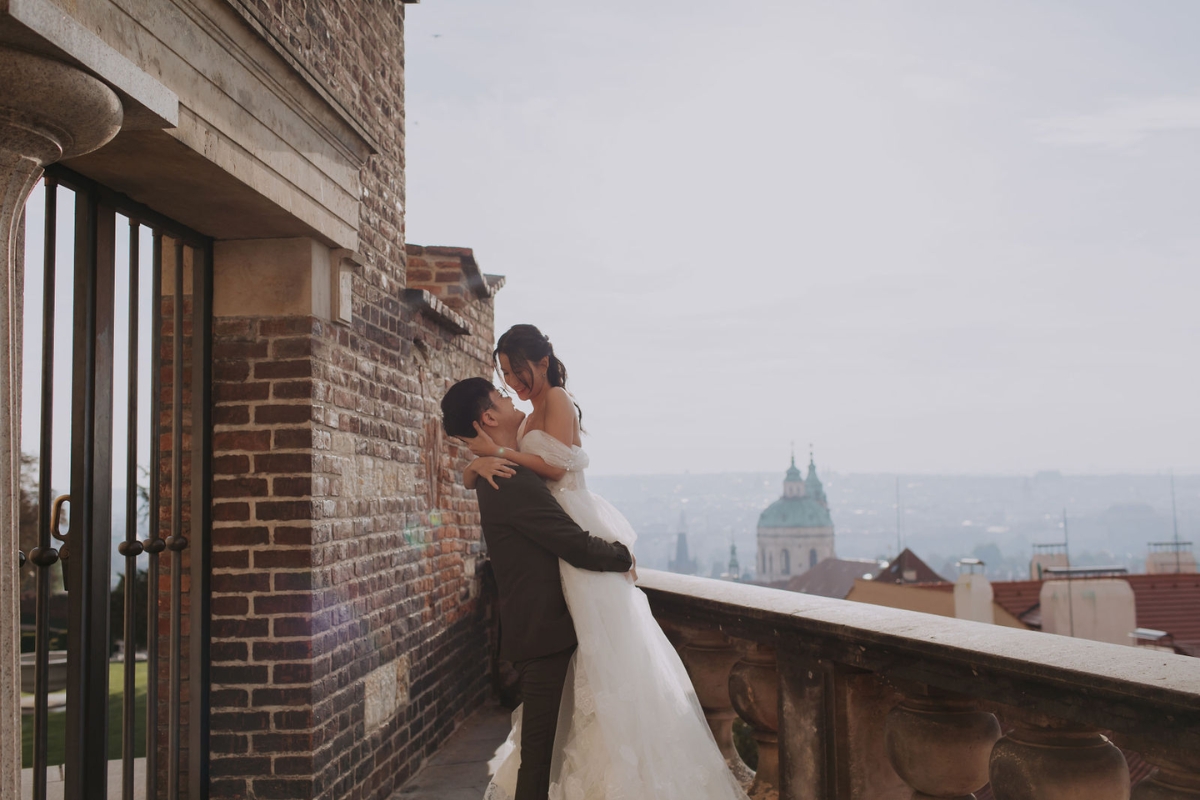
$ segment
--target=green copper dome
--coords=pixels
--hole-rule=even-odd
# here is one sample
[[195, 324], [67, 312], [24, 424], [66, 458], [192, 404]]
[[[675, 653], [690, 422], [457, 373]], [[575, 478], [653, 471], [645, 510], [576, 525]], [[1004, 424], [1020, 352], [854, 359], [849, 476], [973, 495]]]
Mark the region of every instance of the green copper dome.
[[787, 471], [785, 478], [785, 481], [790, 482], [799, 482], [803, 480], [800, 470], [796, 466], [793, 454], [790, 467]]
[[832, 528], [833, 524], [829, 510], [814, 497], [785, 497], [778, 500], [761, 513], [758, 524], [759, 528]]
[[758, 526], [762, 528], [832, 528], [833, 524], [823, 487], [816, 474], [815, 465], [810, 458], [808, 477], [804, 479], [795, 464], [794, 457], [786, 475], [784, 484], [802, 482], [804, 486], [803, 496], [784, 496], [770, 505], [760, 516]]

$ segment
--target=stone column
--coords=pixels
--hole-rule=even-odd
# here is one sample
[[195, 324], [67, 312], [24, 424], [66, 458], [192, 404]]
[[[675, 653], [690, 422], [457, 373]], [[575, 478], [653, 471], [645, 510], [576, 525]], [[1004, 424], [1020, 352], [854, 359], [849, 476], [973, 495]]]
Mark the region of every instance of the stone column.
[[733, 667], [741, 658], [741, 654], [722, 633], [712, 630], [679, 629], [676, 634], [683, 640], [678, 652], [688, 672], [715, 739], [731, 770], [744, 787], [748, 787], [755, 776], [737, 753], [732, 740], [732, 726], [736, 716], [730, 696], [730, 674]]
[[0, 46], [0, 85], [4, 86], [0, 117], [0, 255], [4, 260], [4, 271], [0, 276], [0, 482], [0, 550], [3, 566], [0, 570], [0, 618], [6, 621], [0, 641], [0, 731], [0, 797], [20, 797], [21, 788], [21, 722], [20, 718], [18, 540], [20, 437], [20, 354], [22, 327], [22, 302], [16, 250], [25, 202], [47, 164], [97, 149], [118, 133], [122, 119], [122, 106], [114, 92], [98, 80], [62, 63]]
[[997, 800], [1074, 800], [1081, 797], [1090, 800], [1130, 800], [1128, 767], [1121, 751], [1097, 731], [1051, 720], [1024, 717], [1016, 721], [1017, 727], [998, 742], [992, 752], [989, 770], [993, 794]]
[[948, 695], [929, 689], [924, 694], [909, 696], [889, 712], [884, 726], [888, 757], [897, 773], [913, 789], [912, 800], [943, 798], [947, 800], [965, 800], [988, 783], [988, 757], [1001, 734], [995, 715], [978, 710], [973, 700]]
[[758, 762], [754, 780], [748, 794], [755, 800], [775, 800], [779, 795], [779, 752], [778, 741], [780, 692], [775, 650], [769, 646], [755, 644], [750, 646], [745, 656], [734, 666], [730, 676], [730, 695], [734, 709], [753, 729], [753, 736], [758, 746]]

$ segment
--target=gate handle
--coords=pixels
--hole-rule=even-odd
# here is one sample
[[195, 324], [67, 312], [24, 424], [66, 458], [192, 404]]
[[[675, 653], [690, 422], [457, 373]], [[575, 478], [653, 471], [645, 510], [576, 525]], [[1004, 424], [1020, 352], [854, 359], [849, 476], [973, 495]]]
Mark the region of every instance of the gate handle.
[[61, 541], [67, 542], [67, 535], [60, 533], [61, 516], [62, 504], [71, 502], [71, 498], [69, 494], [57, 496], [53, 502], [50, 531], [53, 537]]

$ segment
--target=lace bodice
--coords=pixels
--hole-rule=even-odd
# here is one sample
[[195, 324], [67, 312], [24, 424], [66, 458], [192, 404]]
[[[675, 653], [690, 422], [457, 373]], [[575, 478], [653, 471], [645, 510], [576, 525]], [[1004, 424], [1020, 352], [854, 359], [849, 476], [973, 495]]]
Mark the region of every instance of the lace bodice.
[[568, 471], [561, 480], [547, 482], [553, 492], [587, 489], [584, 472], [590, 461], [582, 447], [565, 445], [553, 436], [542, 430], [524, 431], [523, 423], [518, 438], [518, 447], [523, 452], [540, 456], [548, 464]]

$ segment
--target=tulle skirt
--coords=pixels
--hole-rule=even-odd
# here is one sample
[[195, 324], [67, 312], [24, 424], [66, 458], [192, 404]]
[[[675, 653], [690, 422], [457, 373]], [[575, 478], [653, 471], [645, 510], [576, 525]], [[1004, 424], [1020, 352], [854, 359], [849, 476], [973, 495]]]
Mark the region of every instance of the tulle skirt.
[[[725, 762], [713, 738], [682, 662], [652, 615], [647, 598], [625, 574], [592, 572], [560, 562], [564, 593], [573, 618], [579, 644], [567, 676], [551, 768], [550, 800], [739, 800], [746, 797]], [[612, 505], [586, 488], [553, 487], [556, 498], [575, 522], [593, 535], [631, 547], [636, 537], [627, 521]], [[516, 709], [512, 734], [492, 763], [499, 763], [484, 800], [512, 800], [519, 766], [520, 708]]]

